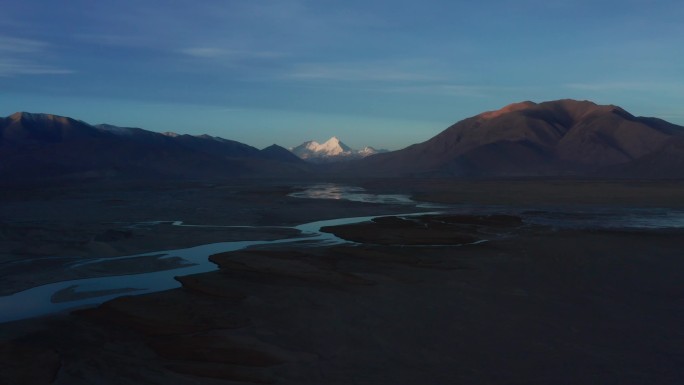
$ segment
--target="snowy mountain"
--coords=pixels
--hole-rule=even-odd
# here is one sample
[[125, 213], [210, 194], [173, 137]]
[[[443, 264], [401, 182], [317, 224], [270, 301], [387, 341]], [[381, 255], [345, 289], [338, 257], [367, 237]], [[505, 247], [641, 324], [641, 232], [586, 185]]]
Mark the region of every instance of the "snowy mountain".
[[333, 137], [321, 144], [315, 141], [308, 141], [298, 146], [291, 149], [293, 153], [303, 159], [308, 159], [316, 157], [329, 157], [350, 155], [354, 152], [352, 149], [343, 143], [336, 137]]
[[379, 150], [376, 149], [370, 146], [367, 146], [362, 149], [357, 151], [358, 155], [363, 158], [374, 154], [388, 152], [388, 151], [383, 149]]
[[315, 141], [307, 141], [296, 147], [290, 148], [290, 151], [302, 159], [317, 163], [326, 163], [347, 160], [363, 158], [367, 156], [382, 152], [386, 152], [386, 150], [377, 150], [372, 147], [367, 146], [360, 150], [355, 150], [346, 145], [337, 138], [333, 136], [324, 143], [319, 143]]

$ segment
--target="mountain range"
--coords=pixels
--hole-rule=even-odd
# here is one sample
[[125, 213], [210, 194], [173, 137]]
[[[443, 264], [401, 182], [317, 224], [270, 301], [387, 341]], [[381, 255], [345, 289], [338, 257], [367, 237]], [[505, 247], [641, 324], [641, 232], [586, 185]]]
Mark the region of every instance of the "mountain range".
[[274, 145], [261, 150], [235, 141], [204, 135], [198, 136], [151, 132], [140, 128], [120, 127], [105, 124], [91, 125], [79, 120], [55, 115], [18, 112], [0, 120], [0, 174], [6, 179], [19, 179], [115, 177], [133, 178], [170, 178], [187, 177], [196, 178], [222, 176], [233, 177], [283, 175], [299, 175], [307, 170], [307, 164], [284, 148]]
[[291, 148], [290, 151], [300, 158], [315, 163], [327, 163], [364, 158], [374, 154], [387, 152], [387, 150], [377, 150], [373, 147], [367, 146], [360, 150], [354, 150], [342, 142], [337, 137], [333, 137], [321, 144], [315, 141], [307, 141], [298, 146]]
[[[105, 124], [93, 125], [67, 117], [21, 112], [0, 119], [0, 182], [27, 179], [50, 180], [56, 178], [169, 178], [300, 177], [308, 175], [384, 177], [498, 177], [563, 176], [636, 178], [684, 178], [684, 128], [657, 118], [636, 117], [619, 107], [566, 99], [540, 103], [526, 102], [511, 104], [499, 110], [486, 112], [457, 122], [429, 140], [394, 152], [379, 153], [370, 147], [356, 152], [334, 137], [324, 143], [307, 142], [290, 150], [274, 145], [261, 150], [236, 141], [205, 135], [199, 136], [152, 132], [140, 128], [120, 127]], [[340, 158], [351, 161], [329, 163]], [[314, 165], [299, 158], [322, 164]]]

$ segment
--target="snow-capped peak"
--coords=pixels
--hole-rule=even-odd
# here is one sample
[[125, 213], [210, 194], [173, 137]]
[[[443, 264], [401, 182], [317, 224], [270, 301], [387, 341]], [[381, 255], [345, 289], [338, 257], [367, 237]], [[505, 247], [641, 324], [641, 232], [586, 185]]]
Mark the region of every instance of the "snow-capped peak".
[[379, 152], [379, 151], [374, 148], [370, 146], [367, 146], [360, 150], [358, 150], [358, 152], [360, 155], [367, 156], [375, 154]]
[[333, 136], [322, 144], [315, 141], [308, 141], [290, 150], [301, 158], [306, 159], [313, 157], [332, 156], [338, 156], [345, 153], [351, 153], [352, 149], [347, 146], [336, 137]]
[[351, 148], [342, 143], [337, 137], [334, 136], [322, 144], [318, 146], [317, 152], [323, 153], [329, 156], [339, 155], [346, 152], [352, 152]]
[[[318, 142], [314, 141], [308, 141], [297, 147], [303, 147], [308, 150], [316, 152], [320, 145]], [[293, 148], [289, 150], [294, 150], [294, 148]]]
[[322, 144], [315, 141], [307, 141], [296, 147], [290, 148], [290, 151], [302, 159], [318, 162], [326, 162], [350, 159], [361, 158], [379, 152], [371, 147], [366, 147], [359, 151], [354, 150], [342, 142], [335, 135]]

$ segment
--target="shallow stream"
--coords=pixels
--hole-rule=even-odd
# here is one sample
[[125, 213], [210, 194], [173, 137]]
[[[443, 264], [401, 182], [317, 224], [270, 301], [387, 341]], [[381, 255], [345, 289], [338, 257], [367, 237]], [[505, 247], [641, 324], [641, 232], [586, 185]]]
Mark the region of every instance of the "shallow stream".
[[[29, 318], [81, 307], [96, 305], [123, 295], [150, 293], [182, 286], [174, 277], [213, 271], [219, 268], [207, 259], [214, 254], [239, 250], [254, 246], [298, 243], [318, 246], [345, 243], [342, 239], [320, 231], [321, 227], [366, 222], [376, 216], [367, 216], [316, 221], [288, 228], [299, 230], [301, 235], [297, 237], [265, 241], [241, 241], [214, 243], [187, 248], [112, 258], [99, 258], [73, 264], [66, 268], [76, 268], [89, 264], [125, 262], [141, 258], [176, 258], [182, 260], [180, 267], [161, 271], [133, 274], [88, 278], [64, 281], [39, 286], [6, 296], [0, 296], [0, 323]], [[505, 213], [521, 216], [527, 224], [561, 228], [594, 229], [684, 229], [684, 210], [659, 209], [567, 207], [560, 209], [556, 207], [543, 209], [513, 208], [504, 206], [438, 205], [413, 201], [409, 196], [397, 194], [374, 194], [366, 192], [363, 188], [328, 184], [320, 184], [311, 186], [289, 195], [298, 198], [344, 200], [376, 204], [387, 204], [418, 208], [431, 208], [457, 214], [472, 214]], [[217, 226], [187, 225], [177, 221], [172, 224], [178, 226], [211, 227]], [[146, 226], [167, 222], [144, 222]], [[240, 228], [244, 226], [220, 226]]]

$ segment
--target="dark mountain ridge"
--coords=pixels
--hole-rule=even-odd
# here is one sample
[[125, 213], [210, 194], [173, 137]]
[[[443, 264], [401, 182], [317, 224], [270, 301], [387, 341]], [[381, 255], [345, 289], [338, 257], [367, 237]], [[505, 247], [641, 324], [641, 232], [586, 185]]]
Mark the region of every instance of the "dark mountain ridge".
[[23, 112], [17, 112], [5, 118], [0, 118], [0, 146], [6, 147], [25, 148], [33, 146], [58, 143], [70, 140], [75, 140], [96, 139], [106, 137], [107, 135], [97, 130], [93, 130], [93, 127], [84, 122], [65, 117], [46, 114], [39, 114]]
[[210, 136], [168, 135], [137, 128], [102, 125], [93, 126], [81, 121], [55, 115], [18, 112], [0, 120], [0, 175], [6, 180], [19, 180], [68, 177], [73, 178], [113, 177], [130, 178], [164, 178], [246, 177], [296, 175], [308, 172], [306, 162], [293, 160], [291, 156], [274, 153], [273, 149], [266, 152], [235, 141]]
[[260, 156], [267, 159], [279, 160], [280, 161], [301, 164], [302, 160], [290, 151], [287, 149], [276, 144], [272, 144], [272, 145], [265, 148], [260, 151]]

